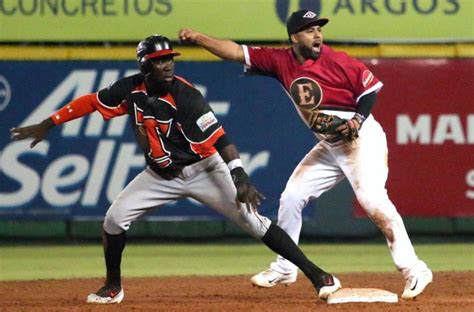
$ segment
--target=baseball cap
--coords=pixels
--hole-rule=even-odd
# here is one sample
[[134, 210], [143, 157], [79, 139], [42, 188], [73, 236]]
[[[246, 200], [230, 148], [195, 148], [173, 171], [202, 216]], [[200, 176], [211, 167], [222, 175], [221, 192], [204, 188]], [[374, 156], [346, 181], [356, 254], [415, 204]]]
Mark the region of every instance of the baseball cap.
[[322, 26], [326, 25], [330, 20], [326, 18], [320, 18], [317, 14], [310, 10], [306, 9], [301, 9], [301, 10], [294, 12], [290, 16], [287, 21], [287, 28], [288, 36], [298, 32], [315, 25]]

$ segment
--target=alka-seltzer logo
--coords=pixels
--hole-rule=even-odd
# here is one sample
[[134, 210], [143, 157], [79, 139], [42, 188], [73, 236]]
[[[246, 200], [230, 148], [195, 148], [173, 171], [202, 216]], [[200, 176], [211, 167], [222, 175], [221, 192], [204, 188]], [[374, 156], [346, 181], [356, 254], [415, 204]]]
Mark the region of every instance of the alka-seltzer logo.
[[[142, 151], [127, 133], [128, 116], [113, 118], [106, 123], [97, 112], [87, 117], [77, 119], [62, 125], [55, 133], [62, 137], [51, 142], [45, 140], [31, 150], [29, 140], [8, 142], [0, 151], [0, 215], [9, 214], [28, 214], [37, 207], [43, 207], [45, 213], [56, 212], [69, 215], [72, 206], [77, 214], [90, 215], [89, 209], [95, 209], [105, 201], [110, 204], [127, 184], [134, 173], [144, 169], [145, 162]], [[107, 87], [110, 83], [123, 77], [136, 74], [136, 69], [111, 68], [103, 71], [86, 69], [75, 69], [53, 88], [40, 104], [32, 111], [26, 106], [19, 109], [19, 115], [26, 116], [20, 125], [23, 126], [35, 123], [54, 113], [70, 100], [71, 94], [83, 94]], [[240, 155], [249, 176], [258, 170], [267, 168], [270, 160], [270, 150], [262, 150], [252, 154], [243, 151]], [[230, 101], [208, 101], [217, 116], [228, 116]], [[201, 123], [202, 129], [212, 126], [217, 120], [213, 113], [207, 113], [202, 116]], [[195, 84], [206, 99], [207, 86]], [[0, 142], [7, 142], [7, 137], [2, 136]], [[175, 215], [182, 215], [183, 211], [178, 209]], [[33, 161], [26, 161], [25, 156], [32, 157]], [[220, 92], [217, 96], [229, 96]], [[57, 208], [68, 209], [60, 212]], [[245, 118], [241, 115], [233, 118]]]
[[317, 108], [320, 104], [322, 99], [322, 90], [319, 84], [314, 80], [306, 77], [302, 77], [293, 81], [290, 86], [290, 94], [295, 104], [302, 108], [306, 110], [313, 110]]
[[10, 101], [11, 97], [11, 88], [6, 78], [0, 75], [0, 111], [3, 111], [8, 105]]

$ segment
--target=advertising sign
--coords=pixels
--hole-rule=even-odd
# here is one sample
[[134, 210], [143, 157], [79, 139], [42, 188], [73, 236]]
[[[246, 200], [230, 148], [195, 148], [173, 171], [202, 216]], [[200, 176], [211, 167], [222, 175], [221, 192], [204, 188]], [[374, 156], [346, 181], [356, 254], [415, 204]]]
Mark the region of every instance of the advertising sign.
[[137, 42], [152, 33], [163, 34], [173, 40], [177, 40], [177, 31], [183, 27], [191, 27], [218, 37], [230, 38], [236, 40], [263, 41], [287, 41], [286, 20], [292, 12], [302, 8], [310, 9], [322, 16], [330, 18], [330, 23], [324, 29], [326, 40], [357, 42], [445, 42], [474, 41], [473, 13], [474, 9], [474, 1], [468, 0], [300, 0], [167, 0], [30, 0], [0, 0], [0, 42], [75, 42], [79, 41], [96, 42]]
[[375, 108], [374, 116], [382, 125], [386, 133], [389, 147], [389, 164], [388, 193], [400, 213], [406, 216], [474, 216], [474, 59], [435, 59], [385, 60], [381, 59], [368, 62], [373, 71], [384, 83]]
[[[136, 63], [118, 61], [98, 62], [0, 62], [0, 134], [0, 213], [1, 218], [39, 218], [102, 217], [110, 204], [127, 183], [145, 167], [143, 154], [136, 145], [127, 117], [119, 117], [105, 123], [97, 112], [89, 116], [52, 129], [46, 141], [40, 143], [33, 149], [29, 148], [30, 141], [10, 141], [9, 128], [16, 126], [38, 123], [75, 97], [103, 88], [113, 81], [136, 72]], [[292, 170], [314, 143], [315, 138], [297, 118], [299, 118], [293, 108], [285, 102], [286, 96], [276, 82], [260, 77], [239, 78], [243, 69], [240, 65], [227, 62], [177, 62], [177, 72], [195, 84], [210, 104], [232, 140], [239, 148], [244, 165], [252, 180], [267, 198], [264, 202], [261, 213], [276, 217], [279, 201], [279, 197]], [[148, 216], [174, 220], [215, 218], [217, 214], [193, 201], [183, 200], [162, 208]]]
[[[53, 129], [47, 140], [30, 149], [28, 141], [10, 141], [9, 131], [11, 127], [39, 122], [77, 96], [103, 88], [116, 79], [136, 72], [136, 63], [129, 61], [5, 61], [0, 63], [0, 151], [0, 218], [102, 218], [107, 208], [120, 191], [144, 166], [143, 156], [136, 145], [126, 116], [105, 123], [97, 113]], [[384, 84], [374, 110], [374, 115], [386, 131], [389, 149], [388, 161], [390, 170], [387, 185], [389, 196], [403, 216], [474, 216], [474, 75], [474, 59], [368, 59], [364, 61]], [[242, 77], [242, 66], [228, 62], [184, 62], [177, 62], [177, 72], [195, 84], [209, 102], [231, 138], [241, 151], [241, 156], [253, 182], [266, 197], [261, 210], [262, 214], [275, 218], [279, 204], [279, 198], [293, 169], [315, 142], [315, 138], [300, 120], [288, 98], [276, 81], [265, 77]], [[182, 200], [157, 210], [147, 217], [176, 220], [217, 218], [217, 214], [193, 201]], [[305, 217], [312, 216], [314, 204], [304, 210]], [[339, 196], [349, 199], [351, 192]], [[360, 206], [356, 211], [361, 214]]]

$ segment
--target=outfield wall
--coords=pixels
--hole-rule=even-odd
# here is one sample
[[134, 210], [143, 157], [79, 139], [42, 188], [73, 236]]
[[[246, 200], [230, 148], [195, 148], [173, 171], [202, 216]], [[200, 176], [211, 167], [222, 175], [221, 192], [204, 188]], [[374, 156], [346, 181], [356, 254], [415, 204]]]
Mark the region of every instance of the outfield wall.
[[[472, 149], [474, 144], [474, 90], [474, 62], [472, 45], [454, 44], [443, 46], [404, 46], [384, 45], [373, 47], [339, 47], [362, 59], [385, 84], [374, 113], [387, 134], [390, 151], [389, 164], [391, 169], [388, 184], [390, 195], [406, 219], [408, 230], [423, 234], [474, 234], [474, 165]], [[12, 143], [6, 135], [0, 137], [0, 237], [62, 237], [78, 238], [99, 237], [101, 220], [109, 204], [124, 185], [138, 172], [144, 163], [124, 120], [105, 124], [99, 118], [91, 117], [80, 122], [54, 130], [49, 139], [31, 151], [25, 142]], [[310, 132], [301, 124], [289, 100], [275, 81], [260, 77], [242, 78], [240, 65], [216, 61], [200, 49], [184, 48], [176, 72], [194, 82], [215, 110], [216, 114], [239, 147], [252, 179], [267, 196], [261, 212], [276, 220], [278, 198], [293, 168], [315, 141]], [[86, 49], [88, 48], [28, 47], [14, 50], [6, 47], [0, 50], [0, 110], [1, 118], [0, 133], [7, 133], [12, 126], [39, 121], [77, 95], [96, 90], [123, 76], [136, 71], [132, 47]], [[241, 232], [208, 209], [190, 201], [183, 201], [148, 215], [147, 221], [131, 227], [131, 236], [198, 237], [242, 236]], [[376, 235], [377, 231], [370, 221], [360, 216], [349, 185], [344, 182], [305, 209], [303, 235], [307, 237], [323, 237], [327, 236], [360, 237]], [[87, 60], [78, 50], [92, 52]]]

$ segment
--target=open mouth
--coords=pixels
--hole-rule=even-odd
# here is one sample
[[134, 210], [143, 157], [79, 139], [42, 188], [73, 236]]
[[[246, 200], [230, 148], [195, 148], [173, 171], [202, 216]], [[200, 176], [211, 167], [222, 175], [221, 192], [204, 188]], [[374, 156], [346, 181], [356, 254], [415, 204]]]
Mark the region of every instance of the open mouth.
[[321, 46], [321, 42], [314, 42], [312, 46], [313, 51], [318, 52], [320, 51]]

